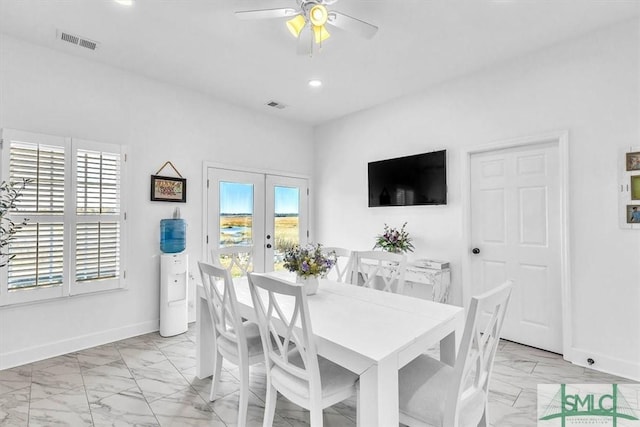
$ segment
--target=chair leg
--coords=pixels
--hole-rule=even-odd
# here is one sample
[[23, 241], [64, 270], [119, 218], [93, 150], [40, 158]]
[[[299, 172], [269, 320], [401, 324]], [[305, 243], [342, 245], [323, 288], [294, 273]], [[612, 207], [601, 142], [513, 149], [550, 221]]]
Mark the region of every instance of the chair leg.
[[267, 378], [267, 383], [265, 405], [263, 427], [271, 427], [274, 419], [277, 399], [277, 390], [271, 384], [269, 378]]
[[214, 358], [214, 371], [209, 399], [211, 401], [215, 401], [215, 396], [218, 386], [220, 382], [221, 372], [223, 362], [223, 358], [221, 354], [216, 351], [216, 354]]
[[481, 418], [478, 424], [478, 427], [487, 427], [488, 425], [487, 415], [488, 405], [485, 404], [485, 407]]
[[313, 407], [312, 407], [310, 411], [310, 427], [322, 427], [323, 425], [323, 411], [320, 405]]
[[246, 365], [242, 363], [239, 367], [240, 379], [240, 391], [239, 404], [238, 423], [238, 427], [244, 427], [246, 424], [248, 407], [249, 389], [249, 367], [248, 362]]

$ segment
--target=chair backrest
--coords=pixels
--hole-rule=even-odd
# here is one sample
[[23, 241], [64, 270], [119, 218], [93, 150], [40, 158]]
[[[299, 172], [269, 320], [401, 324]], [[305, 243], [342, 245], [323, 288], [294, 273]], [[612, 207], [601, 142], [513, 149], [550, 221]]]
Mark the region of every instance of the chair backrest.
[[352, 271], [347, 274], [353, 284], [395, 293], [402, 293], [405, 279], [406, 263], [406, 256], [402, 254], [393, 253], [381, 251], [353, 251], [351, 265]]
[[[321, 394], [320, 375], [316, 347], [313, 337], [307, 302], [307, 297], [303, 286], [262, 274], [252, 273], [248, 275], [251, 294], [259, 325], [268, 369], [276, 365], [290, 376], [300, 379], [309, 385], [309, 397], [319, 399]], [[289, 357], [298, 352], [303, 362], [303, 368], [291, 363]]]
[[232, 276], [245, 276], [249, 272], [253, 270], [253, 245], [237, 245], [235, 246], [227, 246], [212, 250], [212, 263], [216, 266], [226, 269], [230, 272]]
[[350, 265], [351, 259], [351, 252], [349, 249], [338, 247], [323, 247], [322, 250], [323, 254], [329, 254], [334, 253], [336, 257], [336, 262], [332, 268], [327, 274], [327, 278], [333, 280], [340, 282], [348, 282], [350, 281], [347, 275], [351, 269]]
[[246, 339], [242, 325], [242, 319], [238, 310], [238, 303], [230, 273], [228, 270], [198, 261], [198, 266], [201, 274], [202, 282], [211, 319], [215, 332], [216, 339], [221, 336], [231, 341], [238, 343], [245, 343]]
[[[460, 426], [461, 416], [465, 421], [464, 425], [478, 425], [484, 413], [488, 392], [489, 381], [494, 359], [496, 353], [505, 316], [513, 285], [513, 281], [507, 281], [501, 285], [478, 296], [472, 297], [461, 343], [454, 370], [454, 380], [448, 392], [443, 425]], [[486, 325], [484, 321], [486, 317], [489, 317]]]

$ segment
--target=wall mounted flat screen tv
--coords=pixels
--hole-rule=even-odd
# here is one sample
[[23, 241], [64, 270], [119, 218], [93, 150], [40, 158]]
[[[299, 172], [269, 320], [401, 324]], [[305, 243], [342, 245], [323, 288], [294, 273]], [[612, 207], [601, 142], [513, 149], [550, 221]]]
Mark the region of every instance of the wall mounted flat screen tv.
[[372, 162], [368, 163], [368, 190], [369, 207], [390, 206], [435, 205], [443, 205], [447, 203], [446, 162], [446, 150]]

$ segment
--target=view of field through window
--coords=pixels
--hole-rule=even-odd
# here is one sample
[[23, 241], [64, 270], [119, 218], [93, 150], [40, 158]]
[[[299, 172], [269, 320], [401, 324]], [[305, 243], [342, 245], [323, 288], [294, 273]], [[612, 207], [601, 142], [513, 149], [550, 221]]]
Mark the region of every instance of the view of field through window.
[[[238, 245], [249, 245], [254, 244], [253, 228], [254, 206], [254, 188], [252, 184], [229, 182], [220, 182], [220, 210], [219, 214], [220, 226], [219, 247]], [[282, 270], [284, 253], [285, 250], [299, 243], [299, 200], [300, 196], [298, 188], [274, 186], [274, 232], [273, 239], [274, 249], [274, 270]], [[234, 276], [240, 272], [231, 271]], [[222, 264], [225, 265], [225, 259], [221, 259]]]

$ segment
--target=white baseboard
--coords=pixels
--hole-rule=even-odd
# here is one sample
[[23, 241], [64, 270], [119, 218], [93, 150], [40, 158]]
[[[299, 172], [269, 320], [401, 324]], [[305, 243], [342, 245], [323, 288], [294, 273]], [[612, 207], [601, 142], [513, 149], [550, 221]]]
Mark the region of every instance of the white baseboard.
[[[572, 363], [609, 374], [626, 378], [635, 381], [640, 381], [640, 363], [620, 359], [591, 351], [587, 351], [583, 349], [572, 348]], [[590, 358], [596, 362], [591, 365], [586, 361]]]
[[65, 354], [108, 343], [152, 332], [159, 330], [159, 320], [154, 320], [127, 326], [98, 332], [90, 334], [35, 346], [12, 352], [4, 353], [0, 353], [0, 370], [6, 369]]

